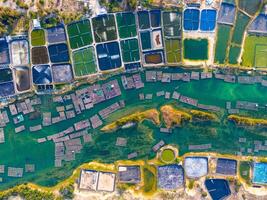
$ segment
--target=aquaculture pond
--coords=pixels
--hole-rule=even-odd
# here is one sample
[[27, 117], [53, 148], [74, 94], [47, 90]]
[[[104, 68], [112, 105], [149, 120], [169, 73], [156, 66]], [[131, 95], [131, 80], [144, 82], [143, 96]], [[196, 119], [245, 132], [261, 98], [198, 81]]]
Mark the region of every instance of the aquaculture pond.
[[227, 54], [227, 50], [229, 43], [230, 34], [231, 30], [231, 26], [227, 25], [223, 25], [219, 24], [218, 26], [217, 39], [215, 53], [215, 58], [214, 62], [221, 64], [225, 63], [226, 56]]
[[186, 39], [183, 41], [184, 57], [185, 59], [194, 60], [207, 60], [208, 58], [208, 40], [206, 39]]
[[[44, 128], [35, 132], [24, 131], [15, 135], [15, 126], [11, 123], [4, 129], [5, 133], [5, 143], [0, 144], [0, 164], [6, 166], [6, 173], [1, 175], [3, 181], [0, 185], [1, 190], [16, 184], [30, 181], [45, 186], [52, 186], [71, 175], [74, 169], [84, 162], [88, 162], [94, 160], [107, 163], [112, 163], [117, 160], [127, 159], [129, 154], [133, 152], [138, 152], [138, 156], [134, 159], [150, 159], [155, 157], [152, 147], [162, 139], [168, 144], [172, 144], [179, 147], [179, 154], [181, 155], [194, 150], [189, 150], [189, 145], [211, 144], [211, 148], [204, 151], [213, 151], [221, 153], [235, 154], [240, 151], [240, 148], [244, 148], [243, 155], [259, 155], [266, 156], [266, 152], [263, 151], [248, 153], [247, 149], [252, 147], [255, 140], [265, 141], [267, 137], [264, 130], [255, 128], [251, 129], [238, 128], [233, 124], [227, 121], [226, 116], [225, 107], [226, 101], [231, 101], [234, 105], [237, 100], [256, 102], [261, 105], [265, 105], [267, 100], [266, 88], [257, 84], [249, 85], [234, 83], [227, 83], [217, 79], [209, 79], [189, 82], [175, 81], [168, 83], [157, 82], [149, 83], [145, 81], [145, 74], [141, 73], [142, 80], [146, 83], [144, 88], [136, 90], [124, 90], [121, 84], [121, 80], [120, 76], [115, 76], [103, 82], [109, 81], [117, 78], [123, 95], [95, 105], [93, 109], [86, 110], [74, 118]], [[162, 105], [170, 104], [177, 108], [184, 109], [190, 109], [194, 108], [175, 100], [156, 96], [156, 92], [163, 90], [169, 92], [177, 91], [183, 95], [198, 99], [201, 104], [213, 105], [221, 107], [221, 111], [217, 113], [219, 120], [218, 122], [201, 122], [189, 123], [181, 127], [173, 129], [172, 133], [161, 133], [159, 127], [149, 121], [145, 121], [127, 129], [121, 129], [112, 133], [104, 133], [97, 129], [89, 129], [88, 131], [92, 136], [92, 142], [85, 144], [80, 154], [76, 154], [75, 161], [67, 162], [63, 162], [62, 168], [55, 168], [54, 163], [55, 145], [50, 141], [39, 144], [35, 141], [39, 138], [54, 134], [59, 132], [65, 130], [75, 123], [91, 117], [108, 106], [122, 99], [125, 100], [125, 107], [117, 111], [104, 120], [104, 125], [124, 116], [139, 111], [146, 110], [152, 108], [159, 109]], [[52, 96], [48, 95], [40, 96], [42, 104], [34, 107], [39, 113], [52, 112], [52, 116], [57, 116], [56, 106], [68, 105], [72, 102], [68, 99], [63, 103], [53, 103]], [[7, 177], [7, 166], [18, 167], [24, 168], [25, 164], [35, 164], [35, 173], [24, 173], [22, 178], [15, 178]], [[42, 123], [42, 117], [35, 113], [38, 116], [25, 115], [24, 122], [25, 127], [34, 126]], [[120, 147], [115, 145], [118, 137], [126, 138], [127, 142], [126, 147]], [[139, 100], [139, 93], [149, 94], [153, 94], [152, 100]], [[261, 117], [264, 116], [265, 111], [251, 112], [245, 114]], [[181, 72], [181, 70], [175, 69], [166, 69], [163, 71], [172, 72]], [[246, 143], [239, 143], [239, 137], [246, 138]], [[8, 109], [8, 116], [12, 119], [10, 114]]]
[[233, 30], [232, 43], [234, 43], [240, 45], [241, 45], [245, 29], [248, 24], [250, 20], [250, 18], [246, 15], [239, 11], [237, 14], [237, 18], [236, 19], [234, 31]]

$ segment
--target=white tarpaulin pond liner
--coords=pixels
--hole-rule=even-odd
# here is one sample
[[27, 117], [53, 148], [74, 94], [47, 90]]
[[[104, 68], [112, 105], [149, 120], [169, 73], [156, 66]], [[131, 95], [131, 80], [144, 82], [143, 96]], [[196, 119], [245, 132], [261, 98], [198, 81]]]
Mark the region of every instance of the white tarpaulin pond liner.
[[208, 159], [204, 157], [187, 157], [186, 159], [185, 157], [184, 168], [185, 172], [187, 177], [192, 178], [198, 178], [207, 175], [208, 171]]

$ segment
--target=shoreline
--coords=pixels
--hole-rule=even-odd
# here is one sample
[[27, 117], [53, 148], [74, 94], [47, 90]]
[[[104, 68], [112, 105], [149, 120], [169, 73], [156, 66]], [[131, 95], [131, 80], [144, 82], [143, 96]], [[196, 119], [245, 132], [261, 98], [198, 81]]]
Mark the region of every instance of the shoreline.
[[[182, 70], [186, 72], [190, 71], [191, 72], [195, 70], [203, 72], [209, 71], [208, 72], [214, 73], [218, 70], [221, 70], [219, 74], [237, 76], [242, 73], [246, 72], [247, 76], [253, 77], [260, 75], [267, 75], [267, 68], [265, 69], [262, 68], [258, 69], [251, 68], [239, 66], [238, 67], [234, 66], [227, 66], [215, 65], [205, 66], [201, 64], [199, 65], [191, 65], [181, 64], [180, 66], [176, 65], [174, 66], [170, 65], [166, 65], [151, 67], [144, 67], [143, 69], [135, 71], [130, 73], [125, 71], [118, 70], [101, 74], [91, 75], [87, 77], [83, 77], [76, 80], [70, 84], [60, 84], [62, 87], [62, 89], [56, 89], [48, 94], [55, 95], [63, 95], [75, 90], [88, 84], [94, 84], [100, 81], [104, 81], [114, 77], [126, 74], [139, 73], [143, 73], [148, 70], [156, 70], [156, 71], [173, 69]], [[24, 93], [19, 93], [9, 97], [8, 99], [4, 98], [6, 101], [5, 103], [3, 102], [0, 103], [0, 108], [3, 108], [16, 101], [19, 101], [35, 95], [44, 95], [47, 93], [38, 93], [36, 89], [31, 90]], [[248, 72], [253, 72], [257, 72], [257, 74], [248, 74]], [[234, 72], [229, 74], [227, 71]], [[239, 70], [237, 74], [236, 70]]]
[[[146, 165], [151, 166], [158, 167], [156, 166], [165, 165], [156, 157], [150, 160], [138, 160], [134, 161], [130, 160], [119, 160], [113, 163], [106, 164], [97, 162], [98, 161], [93, 161], [88, 163], [84, 163], [79, 166], [73, 171], [71, 176], [52, 187], [43, 186], [30, 182], [18, 185], [9, 189], [0, 191], [0, 196], [9, 192], [17, 188], [20, 188], [24, 186], [34, 190], [36, 190], [47, 193], [58, 194], [59, 190], [71, 184], [77, 184], [77, 180], [79, 177], [81, 169], [96, 170], [106, 172], [111, 172], [116, 173], [119, 165], [127, 165], [131, 166], [138, 165], [144, 168]], [[224, 154], [212, 152], [190, 152], [176, 158], [179, 162], [184, 161], [185, 157], [195, 156], [199, 157], [216, 158], [224, 158], [237, 160], [238, 162], [243, 161], [263, 162], [267, 162], [267, 158], [263, 156], [239, 156], [228, 154]], [[249, 193], [261, 196], [267, 195], [267, 190], [262, 188], [255, 188], [247, 184], [245, 180], [242, 178], [237, 169], [237, 175], [229, 177], [236, 177], [242, 184], [246, 190]], [[154, 196], [162, 192], [160, 189], [156, 189], [153, 193], [145, 193], [138, 191], [133, 191], [130, 189], [132, 194], [135, 196], [150, 197]], [[230, 176], [226, 176], [217, 174], [211, 174], [210, 170], [206, 177], [226, 178]], [[99, 192], [95, 191], [84, 191], [92, 194], [99, 194]], [[141, 180], [140, 186], [142, 185], [144, 180]], [[176, 163], [178, 164], [176, 160], [172, 164]], [[111, 193], [106, 194], [113, 194], [116, 190]], [[80, 191], [77, 187], [76, 190], [80, 192]], [[185, 176], [186, 180], [189, 179]], [[184, 188], [187, 189], [187, 186]], [[128, 190], [129, 188], [125, 189]]]

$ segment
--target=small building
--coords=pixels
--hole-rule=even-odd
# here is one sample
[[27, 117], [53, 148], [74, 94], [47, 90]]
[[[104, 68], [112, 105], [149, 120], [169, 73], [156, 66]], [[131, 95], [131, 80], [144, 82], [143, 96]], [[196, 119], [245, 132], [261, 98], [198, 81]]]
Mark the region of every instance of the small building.
[[184, 169], [187, 177], [192, 178], [199, 178], [203, 176], [207, 175], [208, 171], [208, 158], [204, 157], [186, 157], [184, 163]]
[[81, 170], [79, 182], [79, 189], [89, 190], [93, 190], [96, 191], [98, 180], [98, 172], [96, 171], [91, 170], [87, 170], [83, 169], [84, 170]]
[[152, 149], [155, 153], [156, 152], [163, 146], [165, 145], [165, 142], [162, 140], [161, 140], [156, 144], [152, 147]]
[[217, 163], [216, 169], [216, 173], [226, 175], [236, 175], [237, 167], [237, 161], [235, 160], [230, 159], [218, 158]]
[[170, 190], [174, 190], [180, 188], [184, 186], [184, 172], [182, 166], [176, 164], [172, 165], [158, 166], [158, 187], [161, 189]]
[[116, 177], [114, 173], [108, 172], [99, 172], [97, 188], [98, 191], [100, 191], [113, 192], [115, 188], [115, 179]]
[[25, 172], [31, 173], [35, 172], [35, 165], [33, 164], [25, 164]]
[[19, 177], [23, 177], [23, 168], [9, 167], [8, 168], [8, 177], [14, 177], [18, 178]]
[[140, 182], [141, 180], [141, 173], [140, 166], [119, 166], [118, 171], [118, 176], [119, 182], [126, 183], [135, 183], [135, 184]]
[[41, 27], [40, 21], [37, 19], [33, 19], [33, 28], [36, 29], [40, 29]]
[[0, 165], [0, 173], [5, 173], [5, 165]]
[[116, 146], [125, 147], [127, 144], [127, 139], [122, 137], [118, 137], [116, 141]]

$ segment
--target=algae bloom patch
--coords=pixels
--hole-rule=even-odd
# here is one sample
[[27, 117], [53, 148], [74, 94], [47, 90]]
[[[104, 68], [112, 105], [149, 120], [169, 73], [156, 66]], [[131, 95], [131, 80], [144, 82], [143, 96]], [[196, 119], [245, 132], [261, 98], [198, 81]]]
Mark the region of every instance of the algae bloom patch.
[[166, 163], [170, 163], [173, 162], [175, 158], [175, 154], [173, 150], [171, 149], [164, 149], [161, 154], [161, 160]]

